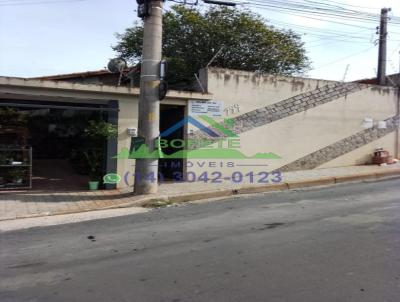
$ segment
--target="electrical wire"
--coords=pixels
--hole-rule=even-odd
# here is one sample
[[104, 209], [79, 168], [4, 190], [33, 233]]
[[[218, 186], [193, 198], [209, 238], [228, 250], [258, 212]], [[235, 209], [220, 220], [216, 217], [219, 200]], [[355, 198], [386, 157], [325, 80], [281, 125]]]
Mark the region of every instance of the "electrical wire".
[[342, 61], [352, 57], [357, 56], [363, 53], [365, 53], [369, 51], [374, 48], [376, 47], [374, 46], [373, 46], [359, 52], [351, 54], [351, 55], [335, 60], [325, 64], [319, 66], [314, 68], [310, 69], [312, 71], [326, 67], [331, 65]]
[[[355, 8], [367, 9], [372, 10], [377, 10], [381, 8], [377, 7], [370, 7], [354, 5], [341, 2], [329, 0], [324, 2], [327, 2], [341, 5], [342, 6], [347, 6]], [[311, 1], [305, 0], [307, 2], [315, 3], [315, 1]]]
[[389, 56], [389, 61], [396, 53], [396, 52], [400, 51], [400, 42], [395, 48], [391, 54]]
[[[315, 45], [316, 47], [321, 45], [330, 44], [337, 42], [349, 42], [353, 43], [357, 40], [357, 43], [366, 43], [370, 44], [375, 42], [374, 36], [376, 29], [374, 28], [363, 29], [359, 31], [344, 31], [336, 29], [332, 30], [324, 28], [319, 28], [306, 26], [285, 22], [279, 21], [274, 19], [268, 18], [267, 20], [273, 27], [284, 30], [291, 30], [304, 37], [311, 36], [318, 37], [320, 38], [312, 41], [313, 42], [320, 42], [327, 39], [332, 40], [327, 43], [326, 42], [321, 44]], [[390, 32], [390, 35], [400, 35], [400, 33], [396, 32]], [[308, 47], [310, 47], [311, 43], [307, 42]], [[394, 40], [390, 38], [390, 41], [396, 41]]]
[[[311, 17], [325, 18], [321, 21], [329, 22], [331, 21], [338, 22], [338, 20], [345, 20], [353, 22], [357, 21], [361, 23], [372, 23], [376, 24], [380, 19], [380, 15], [358, 10], [351, 9], [326, 3], [314, 1], [298, 1], [262, 0], [264, 1], [256, 0], [248, 0], [250, 1], [236, 2], [239, 5], [262, 9], [266, 9], [282, 13], [289, 13], [308, 18]], [[400, 17], [392, 17], [389, 23], [396, 25], [400, 25]]]

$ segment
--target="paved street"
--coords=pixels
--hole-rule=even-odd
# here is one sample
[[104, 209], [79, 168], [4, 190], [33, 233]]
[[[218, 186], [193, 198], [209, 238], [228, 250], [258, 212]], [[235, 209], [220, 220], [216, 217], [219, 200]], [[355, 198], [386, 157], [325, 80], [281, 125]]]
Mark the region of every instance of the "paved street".
[[41, 301], [105, 301], [163, 301], [168, 302], [223, 301], [283, 301], [304, 302], [354, 301], [367, 302], [400, 301], [400, 199], [400, 179], [372, 183], [353, 184], [321, 189], [275, 193], [160, 209], [140, 214], [79, 223], [0, 233], [0, 302]]

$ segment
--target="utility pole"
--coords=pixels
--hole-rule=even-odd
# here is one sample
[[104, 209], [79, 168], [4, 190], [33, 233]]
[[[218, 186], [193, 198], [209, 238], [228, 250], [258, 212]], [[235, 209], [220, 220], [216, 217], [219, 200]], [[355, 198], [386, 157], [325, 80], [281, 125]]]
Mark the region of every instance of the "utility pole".
[[[160, 134], [159, 124], [160, 118], [160, 99], [164, 98], [166, 93], [167, 87], [165, 80], [165, 74], [161, 74], [161, 71], [165, 72], [165, 62], [162, 62], [162, 24], [163, 2], [166, 0], [137, 0], [138, 6], [138, 16], [144, 20], [144, 29], [141, 70], [139, 108], [138, 127], [138, 139], [141, 140], [140, 144], [148, 147], [148, 154], [154, 154], [153, 152], [159, 148], [156, 144]], [[138, 195], [150, 194], [154, 194], [158, 192], [158, 159], [136, 159], [134, 193]], [[211, 4], [230, 6], [237, 6], [234, 2], [215, 0], [202, 0], [206, 3]]]
[[[142, 56], [140, 86], [139, 110], [138, 125], [138, 137], [144, 139], [143, 144], [149, 148], [149, 154], [158, 148], [156, 141], [159, 136], [160, 104], [160, 67], [162, 56], [162, 24], [163, 0], [137, 0], [139, 17], [143, 18], [144, 22], [143, 52]], [[158, 192], [158, 159], [136, 159], [134, 192], [139, 195], [144, 194], [153, 194]]]
[[386, 77], [387, 53], [387, 39], [388, 33], [387, 29], [388, 19], [388, 13], [392, 10], [389, 8], [382, 8], [381, 13], [381, 18], [379, 30], [379, 47], [378, 70], [378, 81], [379, 85], [386, 85], [387, 82]]
[[399, 89], [399, 96], [400, 94], [400, 50], [399, 53], [399, 66], [397, 80], [398, 84], [397, 82]]

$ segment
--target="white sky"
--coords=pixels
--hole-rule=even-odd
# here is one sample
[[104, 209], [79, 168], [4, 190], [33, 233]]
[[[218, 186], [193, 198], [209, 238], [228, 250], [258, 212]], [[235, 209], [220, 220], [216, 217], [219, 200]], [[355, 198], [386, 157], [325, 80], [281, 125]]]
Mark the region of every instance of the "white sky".
[[[5, 76], [30, 77], [101, 69], [105, 67], [109, 59], [115, 56], [110, 46], [116, 43], [114, 33], [122, 32], [136, 20], [136, 0], [86, 0], [80, 1], [72, 0], [43, 0], [42, 4], [28, 4], [40, 0], [18, 0], [18, 4], [12, 0], [0, 0], [0, 75]], [[374, 27], [380, 24], [360, 24], [371, 28], [365, 30], [284, 14], [258, 10], [265, 18], [280, 22], [293, 23], [298, 25], [316, 28], [333, 32], [342, 30], [362, 38], [354, 39], [344, 36], [335, 40], [313, 35], [306, 35], [302, 37], [306, 44], [306, 49], [315, 69], [307, 73], [309, 77], [336, 80], [342, 80], [346, 69], [346, 65], [350, 64], [345, 80], [374, 77], [377, 63], [377, 49], [372, 42], [377, 38]], [[400, 26], [389, 26], [388, 73], [399, 73]], [[393, 15], [400, 16], [400, 0], [390, 0], [375, 1], [369, 0], [335, 0], [344, 3], [359, 6], [377, 8], [367, 12], [380, 13], [380, 7], [391, 7]]]

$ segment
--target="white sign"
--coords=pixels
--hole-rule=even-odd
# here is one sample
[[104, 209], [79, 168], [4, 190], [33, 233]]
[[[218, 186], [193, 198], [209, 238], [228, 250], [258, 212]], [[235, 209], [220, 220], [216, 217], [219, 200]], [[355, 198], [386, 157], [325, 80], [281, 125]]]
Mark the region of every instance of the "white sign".
[[387, 129], [387, 122], [385, 121], [379, 121], [378, 125], [378, 129]]
[[373, 118], [367, 117], [365, 119], [364, 117], [363, 123], [363, 127], [364, 129], [368, 129], [373, 128], [374, 122]]
[[192, 116], [206, 115], [210, 117], [222, 117], [223, 113], [223, 102], [217, 101], [211, 100], [213, 101], [195, 100], [189, 100], [189, 115]]

